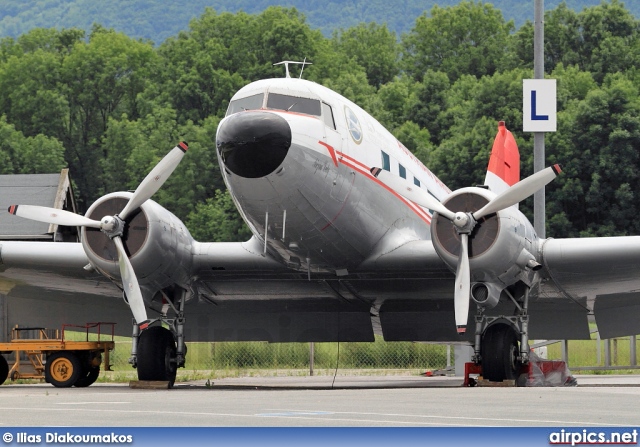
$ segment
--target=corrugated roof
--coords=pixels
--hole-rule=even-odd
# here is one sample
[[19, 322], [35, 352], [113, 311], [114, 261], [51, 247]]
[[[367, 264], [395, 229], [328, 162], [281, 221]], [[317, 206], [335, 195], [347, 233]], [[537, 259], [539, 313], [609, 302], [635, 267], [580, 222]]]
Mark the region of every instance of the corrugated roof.
[[51, 174], [28, 174], [0, 175], [0, 239], [25, 238], [42, 239], [53, 239], [52, 229], [49, 224], [34, 221], [14, 216], [8, 213], [8, 207], [15, 204], [36, 205], [72, 210], [73, 204], [64, 205], [69, 189], [68, 170], [64, 169], [61, 173]]

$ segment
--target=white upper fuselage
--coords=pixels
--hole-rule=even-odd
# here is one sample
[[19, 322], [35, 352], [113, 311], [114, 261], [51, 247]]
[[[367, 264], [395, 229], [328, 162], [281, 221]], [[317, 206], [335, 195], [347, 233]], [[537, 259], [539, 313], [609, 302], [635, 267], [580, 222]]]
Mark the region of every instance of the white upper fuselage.
[[[250, 114], [260, 120], [267, 114], [281, 116], [291, 130], [291, 144], [280, 164], [263, 172], [235, 170], [219, 155], [225, 181], [241, 213], [256, 237], [267, 242], [265, 250], [294, 269], [315, 271], [335, 271], [340, 274], [355, 268], [375, 252], [384, 249], [384, 240], [397, 245], [398, 237], [406, 239], [429, 239], [430, 212], [398, 195], [371, 174], [370, 168], [380, 167], [404, 178], [441, 200], [450, 193], [449, 189], [386, 129], [372, 117], [355, 104], [329, 89], [309, 81], [290, 78], [259, 80], [244, 87], [233, 96], [226, 117], [221, 123], [217, 135], [229, 120], [241, 121], [243, 114]], [[257, 163], [263, 163], [258, 152], [251, 152]], [[251, 157], [245, 158], [244, 163], [251, 164]]]

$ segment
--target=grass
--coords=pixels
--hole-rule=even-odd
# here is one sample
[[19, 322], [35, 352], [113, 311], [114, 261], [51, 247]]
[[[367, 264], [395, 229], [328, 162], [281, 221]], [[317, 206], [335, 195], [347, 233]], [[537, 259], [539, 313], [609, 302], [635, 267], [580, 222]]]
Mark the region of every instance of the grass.
[[[226, 342], [222, 343], [188, 343], [187, 366], [178, 370], [177, 382], [197, 380], [211, 380], [230, 377], [306, 376], [310, 374], [309, 362], [310, 344], [306, 343]], [[378, 375], [407, 374], [416, 375], [430, 369], [444, 369], [454, 361], [451, 348], [451, 357], [447, 360], [447, 346], [438, 344], [399, 342], [387, 342], [378, 337], [374, 343], [315, 343], [314, 374], [320, 376], [337, 374], [342, 375]], [[593, 340], [569, 341], [569, 367], [573, 373], [606, 374], [637, 374], [638, 370], [631, 369], [593, 370], [576, 370], [571, 368], [600, 367], [604, 366], [605, 357], [604, 348], [605, 341], [601, 341], [598, 355], [598, 343], [593, 333]], [[128, 363], [131, 349], [131, 339], [127, 337], [116, 337], [116, 349], [109, 355], [113, 371], [102, 371], [97, 382], [105, 383], [137, 380], [136, 370]], [[610, 341], [612, 365], [629, 366], [631, 358], [629, 337]], [[562, 358], [561, 343], [548, 346], [547, 359], [558, 359]], [[85, 340], [86, 333], [67, 332], [65, 338], [72, 340]], [[21, 380], [17, 383], [39, 383], [35, 381]], [[636, 341], [636, 349], [640, 353], [640, 345]]]
[[[571, 368], [605, 367], [605, 340], [601, 340], [598, 347], [598, 342], [595, 334], [592, 334], [592, 340], [572, 340], [568, 342], [568, 365], [571, 370]], [[611, 366], [618, 367], [630, 366], [631, 362], [631, 352], [630, 337], [616, 339], [610, 340]], [[550, 359], [558, 359], [562, 358], [562, 347], [560, 343], [548, 346], [548, 353], [547, 357]], [[638, 373], [638, 370], [628, 369], [613, 369], [608, 371], [594, 370], [590, 371], [595, 374], [622, 374], [626, 372]], [[636, 340], [636, 352], [640, 353], [640, 340]]]

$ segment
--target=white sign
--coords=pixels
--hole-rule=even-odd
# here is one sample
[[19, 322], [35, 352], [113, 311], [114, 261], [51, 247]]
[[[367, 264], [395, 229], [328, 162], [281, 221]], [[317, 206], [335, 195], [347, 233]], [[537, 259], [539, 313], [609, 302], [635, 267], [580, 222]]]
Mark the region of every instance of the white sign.
[[555, 132], [557, 126], [556, 113], [556, 79], [523, 79], [523, 130], [527, 132]]

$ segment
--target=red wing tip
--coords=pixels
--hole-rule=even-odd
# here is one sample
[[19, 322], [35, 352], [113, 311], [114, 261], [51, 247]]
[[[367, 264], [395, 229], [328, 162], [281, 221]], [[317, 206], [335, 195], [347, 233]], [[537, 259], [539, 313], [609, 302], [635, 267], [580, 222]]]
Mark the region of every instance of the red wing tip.
[[457, 331], [458, 335], [464, 335], [466, 332], [466, 326], [457, 326]]
[[183, 141], [179, 143], [178, 146], [182, 151], [186, 153], [188, 149], [188, 143]]
[[9, 205], [8, 211], [10, 214], [14, 214], [15, 215], [17, 211], [18, 207], [18, 205], [11, 205], [10, 207]]
[[553, 169], [557, 176], [558, 175], [562, 172], [562, 166], [559, 164], [555, 164], [554, 166], [553, 164]]

